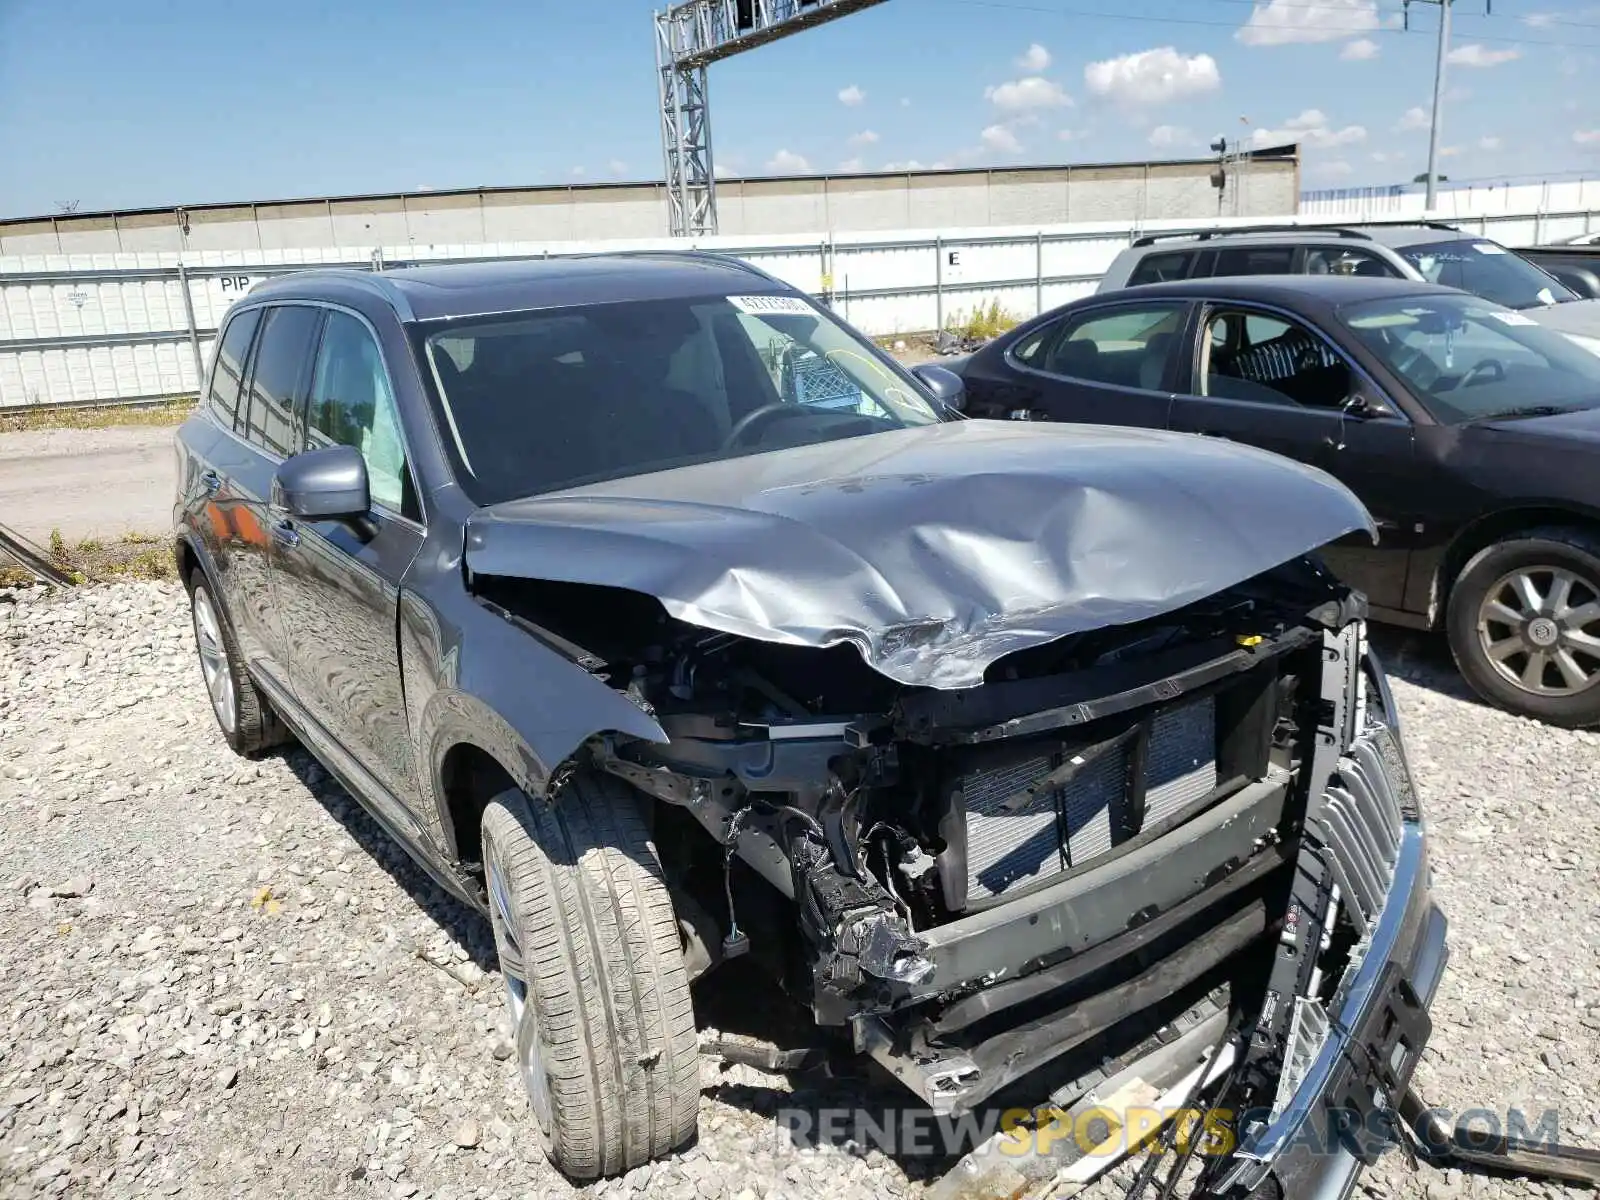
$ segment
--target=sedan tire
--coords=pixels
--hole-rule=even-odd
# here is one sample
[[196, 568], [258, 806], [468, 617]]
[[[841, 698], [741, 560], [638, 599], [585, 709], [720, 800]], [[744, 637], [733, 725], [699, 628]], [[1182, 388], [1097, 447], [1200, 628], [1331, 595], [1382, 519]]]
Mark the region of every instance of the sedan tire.
[[209, 581], [198, 569], [188, 579], [192, 619], [202, 678], [216, 721], [231, 749], [242, 755], [250, 755], [290, 740], [290, 735], [247, 674], [239, 649], [215, 599]]
[[608, 776], [579, 771], [551, 801], [533, 801], [511, 789], [492, 799], [482, 817], [482, 842], [489, 906], [523, 1082], [551, 1163], [575, 1181], [619, 1174], [680, 1147], [695, 1135], [699, 1093], [698, 1045], [691, 996], [674, 909], [636, 797], [626, 785]]
[[1600, 539], [1576, 528], [1542, 528], [1522, 533], [1481, 550], [1466, 564], [1451, 590], [1446, 618], [1450, 646], [1463, 676], [1479, 695], [1500, 707], [1557, 725], [1577, 728], [1600, 724]]

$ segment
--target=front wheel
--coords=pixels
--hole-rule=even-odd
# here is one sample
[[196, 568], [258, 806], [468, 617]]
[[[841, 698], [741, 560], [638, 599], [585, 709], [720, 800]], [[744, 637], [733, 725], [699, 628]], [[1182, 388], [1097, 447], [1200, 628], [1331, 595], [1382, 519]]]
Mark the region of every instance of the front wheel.
[[485, 882], [521, 1075], [548, 1157], [561, 1172], [579, 1181], [617, 1174], [670, 1152], [695, 1136], [699, 1093], [698, 1050], [691, 996], [673, 907], [636, 798], [626, 785], [608, 776], [580, 771], [550, 800], [531, 800], [518, 790], [505, 791], [489, 802], [482, 819]]
[[1450, 646], [1463, 676], [1479, 694], [1500, 707], [1568, 728], [1600, 725], [1600, 541], [1579, 530], [1552, 528], [1522, 533], [1485, 548], [1470, 560], [1453, 585], [1446, 613]]

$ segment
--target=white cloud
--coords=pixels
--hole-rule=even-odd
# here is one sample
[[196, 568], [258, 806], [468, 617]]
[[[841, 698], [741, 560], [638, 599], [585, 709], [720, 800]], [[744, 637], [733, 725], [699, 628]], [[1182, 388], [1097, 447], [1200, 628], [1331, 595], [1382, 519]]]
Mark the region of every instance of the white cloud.
[[1444, 146], [1439, 149], [1439, 154], [1440, 158], [1457, 157], [1462, 153], [1462, 148], [1458, 146]]
[[780, 149], [766, 162], [766, 171], [778, 174], [812, 174], [813, 168], [804, 156], [785, 149]]
[[1379, 163], [1385, 163], [1395, 156], [1383, 151], [1373, 151], [1370, 156], [1373, 161]]
[[1318, 164], [1312, 169], [1315, 174], [1322, 177], [1337, 178], [1348, 176], [1355, 170], [1349, 162], [1342, 160], [1333, 160]]
[[1086, 131], [1080, 131], [1064, 128], [1057, 132], [1056, 136], [1058, 140], [1065, 142], [1069, 142], [1080, 138], [1086, 135]]
[[1039, 76], [1032, 76], [985, 88], [985, 97], [1001, 110], [1015, 112], [1070, 105], [1072, 100], [1057, 83]]
[[1257, 4], [1245, 24], [1234, 36], [1246, 45], [1276, 45], [1294, 43], [1314, 43], [1341, 40], [1353, 34], [1382, 28], [1376, 0], [1324, 0], [1320, 3], [1308, 4], [1301, 0], [1269, 0], [1264, 4]]
[[1338, 129], [1332, 128], [1326, 115], [1319, 109], [1309, 109], [1288, 120], [1279, 128], [1257, 128], [1252, 132], [1251, 141], [1257, 147], [1279, 145], [1291, 142], [1300, 142], [1310, 147], [1326, 148], [1359, 143], [1366, 139], [1367, 131], [1364, 126], [1352, 124]]
[[979, 137], [984, 147], [992, 151], [1009, 154], [1021, 153], [1022, 146], [1010, 128], [1000, 124], [994, 124], [985, 128]]
[[1169, 45], [1087, 64], [1084, 71], [1086, 88], [1094, 95], [1128, 105], [1157, 104], [1189, 96], [1215, 91], [1221, 86], [1220, 74], [1215, 60], [1209, 54], [1183, 55]]
[[1459, 85], [1447, 88], [1444, 97], [1447, 102], [1456, 103], [1469, 99], [1473, 94], [1471, 89]]
[[861, 147], [875, 144], [881, 139], [875, 131], [868, 129], [850, 136], [847, 140], [850, 145], [856, 147]]
[[932, 163], [928, 169], [935, 171], [942, 171], [950, 169], [950, 164], [943, 160], [937, 160]]
[[1407, 110], [1393, 128], [1398, 132], [1408, 132], [1424, 130], [1430, 127], [1431, 119], [1429, 111], [1419, 106], [1414, 106]]
[[1345, 45], [1340, 54], [1341, 60], [1354, 61], [1364, 61], [1374, 59], [1380, 55], [1380, 46], [1372, 40], [1367, 38], [1360, 38]]
[[1048, 69], [1052, 61], [1048, 50], [1042, 45], [1035, 42], [1015, 61], [1018, 68], [1031, 74], [1036, 74]]
[[613, 176], [621, 176], [627, 172], [628, 167], [625, 161], [618, 159], [611, 159], [608, 163], [608, 169]]
[[900, 106], [903, 108], [909, 108], [913, 105], [910, 97], [902, 97], [900, 100]]
[[1486, 135], [1479, 138], [1477, 145], [1480, 150], [1487, 151], [1496, 151], [1502, 148], [1503, 140], [1499, 136], [1491, 135]]
[[840, 90], [837, 94], [838, 101], [847, 106], [852, 107], [861, 105], [866, 100], [866, 94], [858, 85], [852, 84]]
[[1554, 24], [1557, 14], [1545, 12], [1527, 13], [1521, 17], [1522, 22], [1533, 28], [1546, 28]]
[[865, 169], [863, 160], [859, 155], [840, 162], [836, 168], [839, 173], [846, 174], [855, 174], [862, 173]]
[[1600, 128], [1574, 131], [1571, 139], [1575, 144], [1587, 146], [1592, 145], [1600, 145]]
[[1152, 147], [1168, 149], [1191, 144], [1194, 140], [1194, 136], [1188, 128], [1176, 125], [1162, 124], [1154, 127], [1150, 132], [1147, 140]]
[[[885, 163], [882, 170], [892, 172], [917, 171], [925, 169], [919, 160], [912, 159], [904, 161], [894, 161]], [[935, 164], [935, 169], [939, 169], [943, 164]]]
[[570, 169], [570, 175], [575, 178], [583, 177], [586, 173], [586, 169], [583, 165], [575, 166]]
[[1482, 44], [1472, 43], [1453, 48], [1447, 55], [1447, 62], [1452, 65], [1479, 68], [1493, 67], [1522, 57], [1521, 49], [1513, 48], [1494, 50], [1485, 48]]

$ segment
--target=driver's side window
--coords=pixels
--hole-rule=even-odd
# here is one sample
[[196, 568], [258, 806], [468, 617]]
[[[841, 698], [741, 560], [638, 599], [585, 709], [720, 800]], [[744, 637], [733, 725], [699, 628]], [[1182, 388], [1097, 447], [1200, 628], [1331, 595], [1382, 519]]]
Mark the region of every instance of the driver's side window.
[[1219, 307], [1208, 313], [1202, 343], [1201, 394], [1211, 397], [1319, 409], [1340, 409], [1352, 395], [1355, 381], [1347, 362], [1321, 337], [1298, 323], [1267, 314]]

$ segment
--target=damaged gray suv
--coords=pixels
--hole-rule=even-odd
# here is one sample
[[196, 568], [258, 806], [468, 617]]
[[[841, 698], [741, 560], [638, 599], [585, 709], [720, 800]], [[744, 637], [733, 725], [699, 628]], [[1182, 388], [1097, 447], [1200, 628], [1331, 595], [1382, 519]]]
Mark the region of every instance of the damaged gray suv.
[[242, 754], [297, 737], [446, 889], [489, 915], [532, 1114], [554, 1164], [577, 1179], [622, 1172], [693, 1138], [699, 1097], [695, 1006], [733, 957], [761, 965], [808, 1011], [818, 1039], [878, 1061], [936, 1114], [964, 1114], [1009, 1095], [1069, 1104], [1120, 1077], [1167, 1089], [1205, 1063], [1239, 1116], [1231, 1150], [1208, 1163], [1208, 1187], [1241, 1195], [1275, 1179], [1291, 1196], [1348, 1181], [1375, 1146], [1328, 1131], [1381, 1122], [1403, 1094], [1429, 1030], [1427, 1008], [1445, 961], [1445, 921], [1429, 897], [1423, 829], [1388, 687], [1366, 644], [1363, 603], [1319, 565], [1316, 549], [1372, 522], [1352, 495], [1327, 475], [1249, 447], [1164, 432], [963, 420], [958, 380], [935, 367], [909, 373], [806, 296], [744, 263], [705, 254], [646, 254], [365, 272], [309, 271], [259, 285], [228, 312], [200, 410], [180, 429], [176, 552], [191, 598], [201, 671], [224, 736]]

